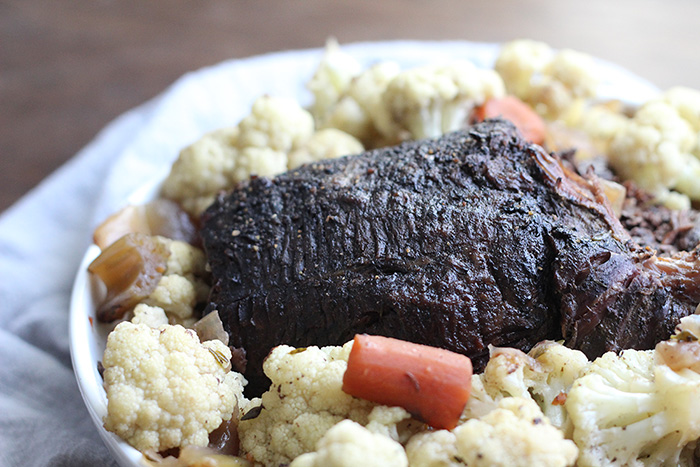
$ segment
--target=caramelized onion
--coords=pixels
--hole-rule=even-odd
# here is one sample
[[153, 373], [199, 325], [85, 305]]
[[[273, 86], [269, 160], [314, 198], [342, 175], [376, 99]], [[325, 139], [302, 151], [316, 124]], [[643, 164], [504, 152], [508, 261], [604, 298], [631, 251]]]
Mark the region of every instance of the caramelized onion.
[[230, 456], [238, 456], [239, 451], [238, 420], [233, 416], [229, 421], [223, 421], [219, 427], [210, 433], [209, 438], [209, 448], [214, 450], [218, 454]]
[[196, 237], [196, 228], [189, 216], [177, 203], [164, 199], [158, 199], [143, 205], [135, 206], [131, 205], [124, 208], [112, 215], [96, 228], [93, 237], [94, 243], [103, 249], [128, 233], [140, 233], [148, 235], [159, 235], [172, 239], [192, 243]]
[[106, 297], [98, 307], [96, 312], [98, 320], [105, 322], [110, 322], [121, 318], [129, 310], [152, 293], [166, 269], [166, 263], [170, 253], [169, 249], [163, 244], [154, 238], [147, 235], [136, 233], [132, 233], [124, 236], [109, 246], [87, 267], [90, 272], [100, 278], [107, 288]]

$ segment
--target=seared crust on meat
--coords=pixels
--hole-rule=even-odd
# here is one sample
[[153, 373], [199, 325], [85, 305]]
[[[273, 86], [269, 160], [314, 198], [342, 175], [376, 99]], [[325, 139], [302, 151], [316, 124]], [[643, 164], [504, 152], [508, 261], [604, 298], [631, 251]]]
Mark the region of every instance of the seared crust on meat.
[[218, 310], [234, 346], [246, 350], [249, 393], [259, 393], [266, 386], [261, 363], [271, 348], [282, 343], [297, 347], [342, 344], [358, 333], [379, 334], [445, 348], [471, 356], [478, 370], [488, 359], [488, 345], [516, 347], [525, 350], [544, 339], [564, 339], [593, 357], [613, 348], [650, 346], [668, 336], [681, 315], [692, 313], [699, 298], [674, 296], [673, 288], [662, 283], [659, 272], [643, 265], [653, 255], [638, 248], [614, 216], [595, 178], [582, 178], [564, 168], [556, 157], [523, 140], [511, 124], [496, 120], [475, 125], [470, 130], [301, 167], [272, 179], [256, 178], [218, 199], [203, 217], [202, 236], [214, 279], [208, 310]]

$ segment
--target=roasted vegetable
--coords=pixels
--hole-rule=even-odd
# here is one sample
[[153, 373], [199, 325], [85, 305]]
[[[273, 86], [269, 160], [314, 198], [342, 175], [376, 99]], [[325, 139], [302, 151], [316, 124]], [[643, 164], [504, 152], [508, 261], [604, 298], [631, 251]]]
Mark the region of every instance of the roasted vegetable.
[[129, 205], [107, 218], [95, 231], [93, 237], [93, 242], [103, 250], [123, 236], [129, 233], [140, 233], [148, 235], [157, 235], [190, 243], [196, 239], [196, 227], [187, 213], [175, 202], [164, 199], [157, 199], [144, 205]]
[[110, 322], [121, 318], [128, 311], [151, 294], [156, 287], [166, 268], [167, 260], [170, 254], [169, 248], [155, 238], [147, 235], [136, 233], [131, 233], [122, 237], [104, 250], [88, 267], [89, 272], [99, 277], [106, 287], [107, 291], [104, 299], [98, 307], [96, 312], [98, 320], [105, 322]]
[[400, 406], [417, 418], [436, 428], [452, 429], [456, 426], [469, 397], [471, 384], [472, 366], [468, 357], [442, 349], [381, 336], [357, 335], [354, 340], [353, 347], [348, 360], [348, 366], [343, 379], [343, 391], [357, 397], [388, 406]]

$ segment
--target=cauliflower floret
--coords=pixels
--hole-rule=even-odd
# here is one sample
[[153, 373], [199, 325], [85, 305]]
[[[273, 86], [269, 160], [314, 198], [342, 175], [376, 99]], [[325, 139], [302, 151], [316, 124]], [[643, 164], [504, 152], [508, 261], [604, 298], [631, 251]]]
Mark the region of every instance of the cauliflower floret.
[[[677, 110], [681, 117], [689, 123], [695, 132], [700, 132], [700, 90], [683, 87], [673, 87], [663, 94], [662, 99]], [[700, 152], [693, 152], [698, 157], [700, 157]], [[696, 146], [695, 149], [700, 151], [700, 147]]]
[[181, 324], [188, 328], [194, 323], [193, 312], [196, 304], [205, 300], [208, 295], [209, 288], [202, 278], [206, 273], [206, 258], [203, 251], [185, 242], [172, 240], [162, 237], [156, 237], [157, 241], [166, 246], [170, 252], [163, 275], [153, 291], [142, 303], [163, 309], [169, 318], [172, 324]]
[[[314, 130], [314, 123], [311, 114], [302, 108], [294, 99], [278, 98], [264, 96], [257, 99], [253, 105], [251, 113], [242, 120], [238, 126], [240, 133], [238, 139], [239, 147], [248, 147], [267, 148], [280, 152], [287, 153], [293, 148], [304, 143], [312, 134]], [[256, 173], [260, 175], [269, 175], [265, 173]], [[281, 165], [284, 170], [286, 162]]]
[[307, 84], [307, 88], [312, 92], [314, 99], [310, 112], [317, 118], [329, 114], [330, 110], [339, 100], [349, 87], [352, 80], [362, 72], [362, 67], [358, 61], [348, 54], [342, 51], [336, 40], [332, 39], [327, 41], [323, 56], [316, 71]]
[[354, 78], [345, 91], [332, 106], [328, 107], [324, 113], [314, 113], [318, 128], [335, 128], [343, 131], [355, 137], [368, 147], [377, 147], [392, 143], [396, 140], [391, 132], [393, 128], [387, 111], [382, 101], [382, 97], [389, 84], [400, 72], [399, 64], [387, 60], [370, 67]]
[[324, 60], [308, 85], [316, 97], [311, 109], [318, 127], [339, 129], [359, 139], [367, 147], [378, 147], [413, 138], [435, 137], [466, 126], [468, 117], [473, 107], [492, 97], [501, 97], [506, 93], [502, 78], [495, 71], [478, 69], [469, 61], [457, 61], [442, 65], [432, 65], [401, 71], [398, 63], [387, 61], [381, 62], [359, 73], [355, 69], [356, 62], [342, 54], [334, 43], [327, 50]]
[[574, 50], [564, 49], [555, 54], [552, 59], [543, 69], [543, 73], [551, 79], [561, 84], [574, 96], [579, 97], [590, 98], [595, 96], [597, 86], [599, 82], [596, 65], [592, 56]]
[[291, 463], [289, 467], [355, 467], [360, 465], [370, 467], [397, 467], [408, 466], [406, 454], [401, 444], [384, 435], [372, 432], [358, 423], [348, 420], [342, 420], [327, 431], [318, 443], [316, 451], [304, 454], [298, 457]]
[[252, 175], [267, 177], [271, 177], [286, 171], [288, 161], [286, 152], [277, 150], [267, 147], [258, 147], [253, 146], [241, 148], [238, 154], [236, 166], [229, 175], [229, 177], [232, 183], [229, 187], [238, 182], [246, 180]]
[[164, 310], [159, 307], [146, 305], [145, 303], [139, 303], [133, 310], [133, 316], [130, 321], [134, 324], [144, 324], [153, 328], [158, 328], [161, 326], [169, 324], [168, 318]]
[[595, 360], [585, 374], [575, 382], [570, 392], [565, 406], [575, 426], [573, 438], [580, 450], [579, 466], [630, 466], [685, 465], [683, 448], [700, 437], [700, 374], [686, 368], [675, 371], [661, 362], [655, 363], [655, 351], [624, 350], [619, 356], [611, 352]]
[[168, 258], [166, 266], [166, 274], [177, 274], [186, 277], [202, 277], [206, 272], [206, 256], [202, 249], [195, 247], [188, 243], [181, 241], [166, 239], [160, 236], [160, 240], [164, 242], [169, 248], [171, 254]]
[[531, 40], [517, 40], [506, 43], [502, 46], [493, 68], [501, 75], [508, 92], [522, 98], [529, 95], [534, 76], [539, 73], [551, 62], [554, 52], [548, 44]]
[[500, 391], [491, 389], [492, 395], [485, 388], [483, 380], [483, 374], [473, 374], [471, 382], [471, 389], [469, 399], [460, 418], [459, 423], [463, 423], [472, 418], [480, 418], [496, 408], [500, 400], [505, 396]]
[[103, 359], [104, 381], [108, 402], [108, 412], [104, 420], [104, 426], [141, 451], [150, 450], [161, 451], [180, 446], [191, 445], [204, 446], [208, 445], [208, 435], [224, 421], [230, 419], [238, 402], [243, 400], [242, 392], [245, 381], [242, 375], [230, 371], [230, 349], [217, 340], [200, 343], [195, 332], [177, 325], [152, 328], [145, 324], [122, 322], [109, 334]]
[[219, 129], [205, 135], [200, 139], [181, 151], [162, 187], [163, 196], [182, 204], [185, 210], [191, 213], [198, 213], [204, 210], [213, 200], [216, 193], [226, 188], [230, 183], [228, 175], [236, 165], [237, 151], [236, 144], [240, 130], [234, 127]]
[[406, 445], [405, 450], [411, 467], [452, 467], [465, 466], [461, 458], [458, 453], [455, 434], [451, 431], [445, 430], [435, 430], [437, 431], [419, 433], [412, 437]]
[[[644, 104], [611, 142], [608, 156], [610, 164], [622, 178], [632, 180], [640, 186], [656, 195], [657, 199], [673, 208], [687, 209], [690, 205], [689, 199], [700, 200], [700, 186], [697, 182], [700, 177], [700, 160], [693, 153], [699, 145], [698, 132], [689, 121], [684, 118], [682, 114], [690, 114], [688, 109], [681, 111], [662, 98], [650, 101]], [[674, 101], [677, 97], [672, 93], [668, 99]]]
[[162, 190], [163, 196], [181, 203], [188, 212], [197, 215], [211, 203], [216, 193], [226, 189], [254, 174], [260, 176], [273, 176], [287, 170], [287, 154], [310, 138], [314, 130], [313, 117], [292, 99], [276, 98], [264, 96], [256, 100], [250, 113], [235, 127], [213, 131], [183, 150], [171, 168], [171, 172], [164, 182]]
[[293, 169], [306, 163], [335, 158], [346, 155], [354, 154], [358, 154], [364, 151], [363, 145], [354, 137], [349, 134], [334, 128], [326, 128], [318, 131], [308, 140], [304, 146], [290, 153], [288, 157], [288, 169]]
[[394, 406], [391, 407], [379, 405], [374, 407], [368, 416], [368, 422], [365, 427], [372, 433], [381, 434], [403, 444], [414, 434], [422, 430], [426, 429], [426, 425], [412, 418], [410, 414], [402, 407]]
[[611, 142], [614, 138], [616, 134], [624, 130], [629, 118], [623, 113], [621, 104], [616, 102], [608, 102], [608, 103], [593, 105], [582, 112], [581, 117], [577, 127], [590, 137], [596, 149], [598, 154], [607, 154]]
[[662, 99], [674, 108], [692, 130], [694, 137], [689, 145], [687, 152], [690, 156], [686, 157], [689, 162], [689, 170], [684, 171], [676, 185], [675, 189], [695, 200], [700, 200], [700, 187], [697, 182], [700, 175], [700, 136], [700, 91], [682, 87], [676, 87], [670, 89], [663, 94]]
[[482, 103], [491, 97], [502, 97], [505, 93], [504, 84], [499, 75], [492, 70], [477, 69], [470, 61], [456, 61], [445, 65], [433, 65], [416, 68], [402, 72], [391, 81], [382, 96], [382, 101], [389, 115], [393, 128], [382, 128], [384, 135], [391, 137], [395, 135], [397, 139], [436, 137], [448, 132], [465, 127], [470, 113], [474, 106]]
[[308, 161], [362, 152], [364, 148], [357, 140], [337, 129], [314, 132], [314, 118], [294, 100], [264, 96], [256, 100], [249, 115], [242, 119], [236, 127], [217, 130], [206, 135], [198, 141], [181, 151], [162, 187], [163, 196], [180, 203], [190, 215], [198, 216], [212, 203], [216, 194], [233, 187], [236, 183], [249, 179], [252, 175], [272, 177]]
[[515, 349], [491, 349], [491, 357], [482, 376], [484, 392], [493, 399], [497, 401], [506, 396], [519, 397], [535, 401], [554, 426], [569, 434], [572, 428], [564, 407], [568, 392], [574, 382], [590, 364], [584, 353], [553, 342], [542, 342], [535, 347], [527, 354]]
[[272, 350], [263, 365], [264, 372], [272, 381], [271, 388], [262, 395], [262, 410], [256, 418], [240, 421], [239, 432], [242, 451], [264, 465], [277, 465], [287, 463], [304, 453], [313, 451], [317, 443], [330, 428], [340, 421], [347, 418], [365, 425], [373, 405], [367, 401], [355, 398], [342, 391], [342, 381], [352, 343], [350, 342], [341, 347], [312, 347], [297, 349], [287, 346], [279, 346]]
[[515, 95], [532, 106], [538, 113], [549, 120], [562, 120], [571, 125], [575, 124], [580, 118], [586, 100], [595, 96], [599, 80], [597, 66], [591, 56], [572, 50], [563, 50], [556, 52], [544, 43], [527, 40], [517, 40], [506, 44], [502, 47], [494, 67], [504, 80], [507, 91]]
[[170, 275], [164, 275], [159, 281], [155, 289], [144, 301], [145, 304], [162, 308], [169, 315], [176, 319], [184, 320], [192, 317], [193, 309], [196, 303], [196, 292], [193, 283], [186, 278], [175, 273]]
[[577, 457], [577, 449], [574, 443], [565, 439], [562, 433], [551, 424], [532, 400], [518, 397], [507, 397], [498, 402], [498, 407], [479, 419], [471, 419], [460, 425], [450, 432], [445, 430], [421, 433], [412, 437], [405, 448], [411, 466], [510, 466], [562, 466], [573, 465]]

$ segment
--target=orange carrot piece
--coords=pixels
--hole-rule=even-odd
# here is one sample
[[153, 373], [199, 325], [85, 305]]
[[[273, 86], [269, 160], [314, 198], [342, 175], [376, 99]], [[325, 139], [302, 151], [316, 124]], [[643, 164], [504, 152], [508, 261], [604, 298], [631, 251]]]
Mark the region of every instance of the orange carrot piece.
[[474, 112], [474, 119], [478, 121], [482, 121], [488, 118], [493, 118], [500, 117], [510, 121], [517, 127], [525, 139], [536, 144], [543, 144], [546, 134], [546, 126], [544, 120], [530, 107], [520, 99], [512, 95], [508, 95], [502, 98], [495, 98], [487, 100], [484, 104], [476, 108]]
[[384, 405], [403, 407], [416, 418], [437, 429], [451, 429], [456, 426], [469, 398], [471, 389], [472, 365], [468, 357], [443, 349], [408, 342], [392, 338], [362, 334], [355, 336], [347, 367], [343, 380], [343, 391], [351, 395]]

